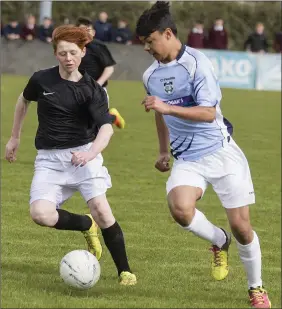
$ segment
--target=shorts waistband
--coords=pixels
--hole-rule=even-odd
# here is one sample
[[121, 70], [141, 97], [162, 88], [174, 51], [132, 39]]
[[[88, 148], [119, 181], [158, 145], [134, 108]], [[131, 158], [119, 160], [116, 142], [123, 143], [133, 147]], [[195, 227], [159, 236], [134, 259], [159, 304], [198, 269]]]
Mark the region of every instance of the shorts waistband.
[[[227, 147], [230, 143], [232, 141], [232, 137], [230, 135], [228, 136], [223, 140], [222, 141], [221, 146], [220, 146], [213, 151], [215, 152], [222, 148], [223, 147]], [[191, 161], [184, 158], [179, 158], [174, 160], [174, 162], [195, 162], [206, 156], [208, 156], [212, 154], [213, 153], [208, 153], [210, 154], [207, 154], [195, 160], [191, 160]]]
[[91, 141], [90, 143], [79, 146], [63, 149], [40, 149], [36, 152], [39, 154], [43, 154], [58, 153], [68, 153], [72, 151], [87, 150], [91, 147], [92, 143]]

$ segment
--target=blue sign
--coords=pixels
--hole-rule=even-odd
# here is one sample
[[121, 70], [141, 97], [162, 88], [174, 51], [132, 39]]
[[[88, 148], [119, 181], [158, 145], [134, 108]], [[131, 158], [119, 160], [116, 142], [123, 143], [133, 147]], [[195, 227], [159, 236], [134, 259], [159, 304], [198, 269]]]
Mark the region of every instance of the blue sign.
[[261, 55], [257, 56], [257, 74], [256, 89], [261, 90], [276, 90], [281, 91], [281, 55], [279, 54], [269, 54], [265, 55]]
[[251, 89], [255, 89], [256, 69], [256, 56], [250, 53], [242, 52], [223, 51], [209, 50], [201, 50], [211, 61], [213, 65], [221, 87], [230, 88]]

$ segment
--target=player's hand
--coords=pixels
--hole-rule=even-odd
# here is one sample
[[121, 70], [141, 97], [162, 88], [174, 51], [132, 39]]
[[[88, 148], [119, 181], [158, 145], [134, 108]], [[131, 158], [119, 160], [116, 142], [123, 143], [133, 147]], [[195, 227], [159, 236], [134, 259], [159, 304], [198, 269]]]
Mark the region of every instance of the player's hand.
[[16, 161], [16, 154], [20, 143], [20, 139], [14, 138], [12, 136], [6, 145], [5, 154], [5, 159], [11, 163], [15, 161]]
[[95, 155], [90, 151], [79, 151], [75, 152], [71, 151], [72, 156], [71, 163], [76, 166], [82, 166], [86, 165], [86, 163], [94, 159], [95, 157]]
[[151, 109], [156, 111], [162, 114], [169, 114], [170, 106], [167, 104], [161, 101], [158, 97], [154, 96], [147, 96], [142, 102], [143, 106], [144, 105], [146, 113], [147, 111], [148, 113]]
[[155, 168], [159, 170], [161, 172], [166, 172], [170, 170], [169, 161], [170, 161], [170, 157], [169, 153], [161, 153], [159, 156], [159, 157], [155, 164]]

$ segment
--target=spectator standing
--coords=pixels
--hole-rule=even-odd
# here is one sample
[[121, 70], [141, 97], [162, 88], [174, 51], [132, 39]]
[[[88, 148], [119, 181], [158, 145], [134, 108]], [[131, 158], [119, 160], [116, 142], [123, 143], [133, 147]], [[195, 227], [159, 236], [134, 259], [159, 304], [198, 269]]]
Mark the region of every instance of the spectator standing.
[[280, 30], [280, 31], [276, 33], [274, 39], [273, 48], [276, 53], [282, 53], [282, 30]]
[[94, 24], [94, 28], [96, 32], [96, 34], [95, 35], [98, 40], [105, 42], [110, 42], [111, 40], [111, 36], [112, 26], [108, 21], [108, 14], [105, 12], [100, 12], [99, 17], [99, 18]]
[[202, 21], [196, 21], [196, 22], [190, 33], [188, 34], [187, 45], [193, 48], [200, 49], [204, 49], [206, 46], [207, 48], [207, 39], [206, 35], [204, 31], [204, 25]]
[[25, 24], [22, 29], [21, 34], [22, 39], [26, 40], [27, 41], [31, 41], [35, 39], [37, 35], [37, 31], [36, 20], [34, 16], [33, 15], [29, 15]]
[[246, 51], [250, 51], [256, 53], [264, 53], [268, 51], [268, 44], [267, 39], [264, 32], [264, 24], [260, 22], [259, 21], [256, 25], [255, 30], [252, 34], [251, 33], [245, 42], [244, 47], [244, 48]]
[[224, 22], [222, 18], [216, 18], [213, 26], [210, 30], [209, 33], [208, 43], [208, 47], [212, 49], [223, 50], [229, 49], [228, 48], [228, 34], [225, 28], [224, 27]]

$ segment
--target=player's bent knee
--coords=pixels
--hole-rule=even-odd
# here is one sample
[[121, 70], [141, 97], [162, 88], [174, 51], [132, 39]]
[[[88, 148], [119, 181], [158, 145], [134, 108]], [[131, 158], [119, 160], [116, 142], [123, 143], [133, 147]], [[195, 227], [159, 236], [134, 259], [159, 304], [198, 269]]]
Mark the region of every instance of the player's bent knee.
[[195, 214], [195, 205], [191, 204], [182, 204], [174, 203], [174, 205], [170, 205], [170, 209], [172, 216], [177, 223], [184, 227], [184, 226], [188, 226], [192, 221]]
[[[58, 218], [58, 215], [56, 211], [56, 207], [53, 206], [51, 202], [43, 201], [34, 201], [30, 206], [30, 215], [33, 221], [37, 224], [43, 226], [53, 227], [57, 222]], [[49, 203], [50, 205], [47, 204]]]
[[169, 192], [168, 197], [168, 202], [171, 214], [175, 221], [181, 226], [186, 227], [191, 223], [194, 217], [195, 213], [196, 202], [202, 193], [202, 189], [196, 187], [186, 186], [179, 186], [174, 188]]

